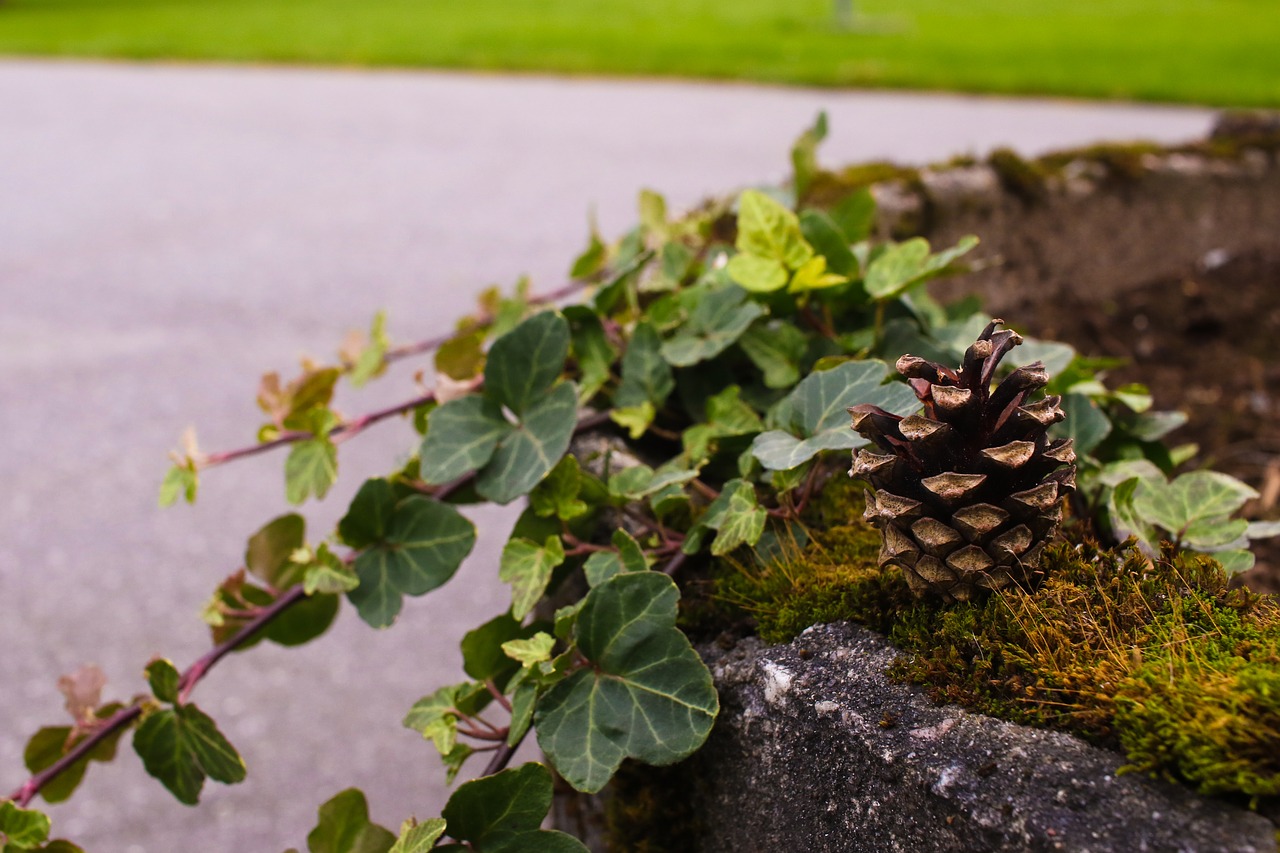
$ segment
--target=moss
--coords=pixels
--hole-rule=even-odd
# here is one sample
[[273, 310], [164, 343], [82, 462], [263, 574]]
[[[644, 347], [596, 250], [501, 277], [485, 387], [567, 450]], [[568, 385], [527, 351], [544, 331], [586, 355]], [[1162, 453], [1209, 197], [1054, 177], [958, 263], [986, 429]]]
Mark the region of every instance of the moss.
[[1002, 186], [1010, 193], [1028, 205], [1036, 204], [1044, 201], [1048, 196], [1047, 178], [1049, 172], [1038, 162], [1025, 160], [1009, 148], [1002, 148], [994, 151], [988, 157], [988, 164], [995, 172]]
[[1053, 172], [1060, 171], [1073, 162], [1082, 160], [1098, 163], [1105, 167], [1109, 178], [1119, 183], [1132, 183], [1143, 177], [1148, 170], [1143, 160], [1149, 155], [1159, 155], [1167, 153], [1171, 150], [1152, 143], [1139, 142], [1126, 144], [1106, 143], [1048, 155], [1036, 162], [1040, 167]]
[[882, 161], [847, 166], [838, 172], [822, 171], [815, 175], [806, 193], [805, 199], [808, 204], [821, 208], [832, 207], [854, 191], [877, 184], [893, 181], [903, 182], [914, 188], [920, 188], [920, 170]]
[[700, 813], [694, 807], [696, 799], [688, 794], [688, 785], [695, 781], [697, 774], [691, 773], [687, 762], [667, 767], [655, 767], [628, 760], [622, 764], [609, 786], [605, 808], [606, 835], [609, 850], [636, 853], [691, 853], [698, 850], [703, 827]]
[[890, 675], [925, 687], [932, 698], [1016, 722], [1070, 731], [1094, 743], [1124, 750], [1132, 769], [1179, 780], [1201, 791], [1275, 805], [1280, 797], [1280, 606], [1276, 598], [1231, 588], [1221, 566], [1205, 556], [1167, 553], [1153, 560], [1135, 549], [1104, 550], [1090, 544], [1056, 544], [1045, 552], [1046, 581], [1036, 590], [1009, 589], [977, 602], [949, 605], [913, 600], [897, 572], [877, 569], [878, 533], [861, 520], [861, 498], [847, 478], [833, 477], [807, 516], [808, 537], [796, 536], [772, 558], [752, 565], [721, 563], [716, 581], [716, 597], [722, 607], [752, 613], [763, 640], [786, 642], [811, 624], [848, 619], [887, 634], [903, 653]]

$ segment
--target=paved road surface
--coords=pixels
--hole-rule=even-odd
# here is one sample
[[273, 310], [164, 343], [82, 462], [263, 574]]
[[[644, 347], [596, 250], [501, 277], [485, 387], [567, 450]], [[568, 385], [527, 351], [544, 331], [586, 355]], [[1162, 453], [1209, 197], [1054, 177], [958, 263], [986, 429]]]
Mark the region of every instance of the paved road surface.
[[[0, 61], [0, 393], [5, 419], [0, 469], [0, 784], [21, 782], [21, 737], [62, 716], [55, 678], [88, 660], [103, 666], [118, 697], [142, 690], [141, 666], [158, 653], [185, 665], [207, 645], [196, 613], [221, 576], [238, 567], [244, 536], [285, 508], [278, 455], [211, 472], [197, 507], [158, 512], [153, 505], [166, 454], [186, 425], [197, 424], [204, 447], [218, 450], [253, 439], [256, 377], [266, 369], [290, 370], [299, 354], [329, 355], [345, 332], [386, 307], [393, 336], [403, 340], [446, 331], [482, 286], [530, 274], [544, 290], [556, 285], [585, 240], [587, 212], [594, 205], [606, 235], [630, 225], [639, 188], [664, 190], [676, 208], [748, 183], [784, 177], [789, 143], [821, 108], [829, 111], [834, 132], [821, 154], [830, 163], [885, 157], [913, 164], [1010, 144], [1028, 153], [1104, 139], [1188, 140], [1206, 131], [1211, 117], [1201, 110], [922, 95], [821, 92], [740, 86], [460, 75]], [[437, 815], [444, 793], [433, 752], [398, 722], [419, 695], [459, 677], [457, 638], [503, 606], [494, 563], [510, 513], [482, 512], [481, 543], [458, 583], [410, 604], [394, 631], [371, 631], [348, 610], [325, 639], [301, 650], [261, 648], [223, 664], [195, 694], [249, 761], [245, 785], [208, 785], [201, 808], [189, 810], [144, 776], [135, 758], [93, 768], [71, 804], [53, 809], [55, 828], [97, 852], [274, 851], [303, 843], [317, 804], [349, 784], [369, 792], [375, 818], [393, 826], [410, 813]], [[364, 474], [384, 471], [410, 446], [407, 427], [391, 423], [342, 449], [346, 477], [330, 501], [304, 508], [317, 532], [332, 524]], [[346, 411], [358, 412], [411, 392], [412, 368], [395, 372], [376, 390], [342, 399]]]

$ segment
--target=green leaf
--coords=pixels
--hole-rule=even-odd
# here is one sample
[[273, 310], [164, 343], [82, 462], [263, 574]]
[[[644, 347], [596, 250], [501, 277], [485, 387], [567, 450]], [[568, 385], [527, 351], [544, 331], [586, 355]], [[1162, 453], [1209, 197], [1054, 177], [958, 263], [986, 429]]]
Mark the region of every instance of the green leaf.
[[198, 473], [193, 462], [189, 461], [181, 465], [175, 464], [166, 474], [161, 486], [158, 500], [159, 508], [171, 507], [181, 495], [187, 503], [192, 504], [196, 501], [199, 482]]
[[434, 359], [436, 372], [457, 381], [471, 380], [479, 375], [485, 363], [485, 355], [483, 349], [484, 333], [481, 329], [465, 332], [461, 332], [442, 344], [437, 350]]
[[443, 811], [450, 837], [469, 844], [476, 853], [586, 853], [587, 847], [564, 833], [539, 828], [550, 809], [553, 794], [551, 774], [544, 765], [528, 763], [522, 766], [469, 782], [459, 787], [450, 798]]
[[20, 808], [10, 800], [0, 801], [0, 834], [4, 835], [8, 842], [6, 849], [11, 845], [19, 849], [29, 848], [42, 843], [47, 839], [51, 826], [49, 817], [39, 811]]
[[503, 416], [499, 404], [490, 398], [480, 395], [469, 395], [448, 402], [432, 410], [427, 419], [427, 432], [420, 449], [420, 473], [425, 482], [434, 485], [444, 485], [481, 468], [491, 460], [500, 441], [510, 435], [514, 428]]
[[527, 406], [523, 413], [521, 424], [500, 441], [489, 463], [480, 472], [476, 481], [476, 491], [480, 496], [499, 504], [506, 504], [526, 494], [551, 471], [567, 451], [576, 425], [577, 407], [576, 387], [571, 382], [561, 382]]
[[1255, 556], [1251, 551], [1243, 549], [1230, 549], [1212, 553], [1211, 556], [1221, 564], [1228, 575], [1236, 574], [1250, 570], [1255, 565]]
[[322, 499], [337, 479], [337, 448], [325, 434], [318, 437], [296, 442], [292, 447], [285, 462], [286, 498], [291, 504], [301, 504], [314, 494], [316, 499]]
[[521, 417], [542, 397], [563, 371], [570, 344], [569, 326], [563, 315], [554, 311], [545, 311], [527, 319], [510, 332], [497, 339], [490, 349], [485, 368], [484, 395]]
[[703, 463], [711, 457], [720, 439], [748, 435], [759, 432], [765, 427], [752, 407], [740, 399], [740, 389], [734, 384], [707, 400], [706, 409], [706, 422], [697, 424], [685, 430], [681, 437], [686, 459], [696, 464]]
[[1134, 510], [1144, 519], [1162, 528], [1181, 541], [1196, 527], [1215, 520], [1223, 520], [1250, 499], [1257, 497], [1258, 493], [1242, 482], [1228, 475], [1211, 471], [1194, 471], [1180, 476], [1168, 484], [1146, 479], [1139, 481], [1133, 499]]
[[754, 293], [765, 293], [779, 290], [787, 285], [789, 278], [788, 271], [782, 261], [743, 252], [735, 255], [728, 262], [726, 270], [732, 280], [745, 289]]
[[318, 824], [307, 836], [309, 853], [388, 853], [397, 838], [388, 830], [369, 821], [367, 800], [359, 789], [351, 788], [339, 793], [318, 808]]
[[[859, 264], [849, 247], [850, 241], [841, 231], [836, 222], [825, 213], [817, 210], [806, 210], [800, 216], [800, 223], [803, 236], [814, 248], [818, 255], [825, 258], [825, 266], [844, 280], [860, 275]], [[793, 283], [792, 290], [797, 289]]]
[[541, 662], [550, 660], [555, 641], [552, 636], [544, 632], [539, 632], [527, 639], [520, 639], [508, 641], [502, 645], [503, 652], [511, 659], [518, 662], [524, 667], [529, 667]]
[[593, 215], [590, 222], [589, 244], [574, 261], [570, 270], [570, 277], [574, 279], [581, 279], [591, 277], [602, 270], [607, 259], [607, 247], [603, 241], [599, 232]]
[[291, 560], [293, 553], [305, 544], [305, 520], [299, 514], [289, 514], [275, 519], [260, 529], [248, 540], [244, 559], [247, 570], [273, 588], [279, 590], [287, 589], [301, 580], [303, 568]]
[[837, 286], [848, 281], [846, 276], [834, 273], [828, 271], [826, 258], [820, 255], [816, 255], [797, 269], [791, 279], [788, 290], [793, 293], [803, 292]]
[[1136, 413], [1143, 413], [1149, 410], [1153, 403], [1153, 399], [1147, 387], [1133, 382], [1115, 389], [1110, 393], [1119, 401]]
[[448, 823], [442, 818], [435, 818], [419, 823], [411, 819], [404, 822], [402, 826], [400, 835], [388, 853], [425, 853], [435, 846], [435, 842], [442, 836]]
[[714, 358], [738, 340], [756, 318], [764, 314], [764, 308], [755, 302], [748, 301], [746, 291], [734, 286], [714, 288], [699, 288], [689, 293], [697, 297], [687, 322], [680, 327], [675, 336], [661, 345], [661, 354], [672, 365], [686, 367]]
[[362, 618], [373, 627], [386, 627], [392, 623], [401, 608], [403, 595], [418, 596], [436, 588], [450, 579], [473, 546], [475, 539], [475, 527], [453, 507], [421, 496], [410, 496], [397, 503], [387, 523], [385, 535], [361, 554], [355, 561], [355, 570], [360, 584], [347, 595]]
[[310, 597], [318, 593], [325, 594], [342, 594], [355, 589], [359, 583], [358, 578], [324, 543], [317, 548], [314, 560], [305, 568], [303, 584], [305, 593]]
[[665, 239], [667, 232], [667, 209], [664, 197], [658, 193], [648, 189], [644, 189], [640, 192], [638, 205], [641, 225], [646, 232]]
[[166, 659], [157, 659], [152, 661], [146, 666], [145, 671], [149, 685], [155, 697], [162, 702], [173, 703], [178, 701], [180, 674], [174, 665]]
[[446, 784], [452, 785], [456, 777], [465, 763], [475, 751], [472, 747], [464, 743], [458, 743], [448, 754], [441, 756], [441, 762], [446, 770]]
[[675, 385], [671, 367], [661, 354], [661, 341], [656, 331], [649, 322], [641, 322], [636, 326], [622, 359], [621, 372], [622, 378], [614, 400], [615, 408], [625, 408], [639, 406], [647, 402], [657, 409], [662, 407]]
[[499, 574], [500, 579], [512, 586], [512, 616], [521, 621], [533, 608], [544, 592], [555, 567], [564, 562], [565, 554], [560, 538], [556, 536], [549, 536], [541, 546], [534, 542], [524, 539], [513, 539], [507, 543], [502, 552]]
[[851, 449], [865, 445], [867, 441], [849, 428], [848, 407], [864, 403], [873, 404], [893, 413], [906, 415], [919, 409], [919, 402], [909, 387], [901, 383], [882, 384], [889, 372], [888, 366], [877, 360], [848, 361], [831, 369], [812, 373], [804, 379], [780, 405], [782, 423], [791, 431], [775, 430], [762, 433], [753, 441], [752, 452], [765, 468], [772, 470], [787, 470], [803, 463], [824, 450]]
[[500, 615], [465, 634], [460, 645], [463, 658], [464, 670], [468, 676], [478, 681], [492, 680], [499, 684], [504, 683], [517, 668], [502, 650], [503, 643], [529, 636], [535, 630], [531, 627], [524, 627], [506, 611]]
[[755, 545], [762, 535], [767, 517], [767, 511], [758, 505], [755, 490], [751, 483], [741, 479], [735, 479], [726, 483], [723, 491], [709, 507], [698, 524], [719, 531], [710, 550], [714, 556], [723, 556], [743, 545]]
[[589, 586], [595, 587], [617, 574], [625, 572], [644, 571], [649, 568], [649, 563], [641, 546], [626, 530], [620, 528], [613, 533], [612, 542], [617, 551], [602, 551], [593, 553], [584, 564], [584, 570]]
[[782, 262], [789, 269], [797, 269], [813, 256], [813, 249], [803, 238], [798, 219], [794, 213], [770, 197], [756, 190], [745, 190], [739, 198], [737, 249], [741, 252]]
[[468, 685], [464, 683], [443, 687], [417, 701], [407, 713], [403, 721], [404, 727], [419, 731], [425, 739], [432, 742], [441, 755], [448, 755], [455, 747], [457, 731], [459, 696]]
[[180, 802], [191, 805], [197, 804], [205, 777], [229, 784], [244, 781], [245, 771], [244, 761], [217, 728], [214, 722], [194, 705], [188, 704], [151, 713], [142, 722], [134, 734], [133, 745], [147, 772], [165, 785]]
[[546, 477], [529, 493], [530, 505], [536, 514], [545, 517], [554, 517], [568, 521], [586, 514], [590, 508], [587, 503], [579, 499], [582, 488], [582, 473], [577, 459], [571, 455], [566, 455]]
[[1112, 430], [1111, 422], [1089, 397], [1075, 393], [1063, 395], [1061, 407], [1066, 414], [1066, 419], [1052, 426], [1049, 434], [1053, 437], [1068, 437], [1074, 439], [1074, 447], [1077, 454], [1084, 456], [1090, 454]]
[[[23, 756], [26, 767], [33, 774], [37, 774], [51, 766], [88, 735], [83, 732], [75, 736], [70, 726], [42, 727], [31, 738], [26, 745]], [[47, 782], [41, 789], [40, 796], [51, 804], [66, 801], [82, 781], [90, 761], [109, 762], [114, 758], [118, 741], [125, 729], [121, 729], [101, 741], [84, 757]], [[122, 707], [117, 702], [99, 709], [94, 715], [100, 720], [108, 718]]]
[[538, 689], [533, 683], [521, 683], [511, 696], [512, 711], [507, 740], [508, 746], [516, 747], [527, 733], [532, 723], [538, 696]]
[[819, 144], [826, 138], [828, 131], [827, 115], [824, 111], [819, 113], [814, 126], [804, 131], [791, 148], [791, 158], [793, 169], [793, 186], [797, 198], [803, 198], [819, 169], [816, 154]]
[[675, 625], [679, 592], [673, 580], [656, 571], [620, 574], [589, 592], [573, 630], [578, 649], [591, 663], [552, 688], [537, 705], [536, 722], [539, 744], [562, 776], [578, 790], [593, 793], [602, 789], [626, 756], [657, 765], [673, 764], [693, 753], [706, 740], [719, 708], [710, 674], [682, 632]]
[[1248, 524], [1245, 535], [1250, 539], [1272, 538], [1270, 537], [1280, 536], [1280, 521], [1253, 521]]
[[831, 212], [831, 217], [849, 243], [856, 243], [869, 237], [875, 225], [876, 215], [876, 205], [874, 197], [869, 188], [863, 187], [843, 198]]
[[886, 246], [880, 255], [871, 262], [866, 274], [864, 285], [868, 293], [873, 299], [882, 301], [894, 298], [922, 276], [924, 267], [930, 253], [929, 241], [921, 237], [916, 237], [903, 242]]
[[1199, 519], [1188, 525], [1182, 537], [1184, 544], [1191, 549], [1207, 552], [1230, 547], [1234, 545], [1244, 544], [1249, 523], [1246, 519], [1230, 519], [1218, 517], [1217, 518]]
[[389, 520], [395, 508], [396, 500], [393, 488], [386, 479], [374, 478], [365, 481], [350, 504], [347, 512], [338, 524], [338, 535], [345, 544], [356, 549], [362, 549], [380, 541], [385, 537]]
[[352, 367], [349, 379], [353, 386], [359, 388], [381, 372], [385, 366], [385, 358], [389, 342], [385, 330], [386, 315], [384, 311], [378, 311], [372, 321], [367, 343], [361, 350]]
[[[309, 593], [307, 598], [282, 612], [265, 630], [263, 637], [286, 647], [299, 646], [311, 641], [324, 633], [336, 618], [340, 603], [337, 594]], [[349, 578], [350, 588], [354, 588], [358, 581], [352, 573], [343, 570], [342, 576]]]
[[609, 413], [610, 420], [627, 430], [630, 438], [635, 440], [640, 438], [652, 423], [656, 415], [653, 404], [647, 401], [637, 406], [613, 408]]
[[807, 346], [807, 341], [803, 333], [792, 324], [779, 322], [766, 325], [758, 323], [747, 330], [737, 342], [756, 367], [763, 371], [765, 387], [776, 389], [789, 388], [800, 380], [801, 365]]
[[579, 402], [584, 403], [594, 397], [609, 380], [612, 367], [619, 353], [609, 340], [599, 316], [585, 306], [570, 306], [563, 311], [571, 327], [571, 350], [579, 371]]

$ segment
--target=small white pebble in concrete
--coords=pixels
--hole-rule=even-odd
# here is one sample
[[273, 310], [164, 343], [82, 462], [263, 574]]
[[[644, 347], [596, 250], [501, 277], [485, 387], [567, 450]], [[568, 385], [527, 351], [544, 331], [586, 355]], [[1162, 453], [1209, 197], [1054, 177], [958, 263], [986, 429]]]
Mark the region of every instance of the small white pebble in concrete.
[[947, 733], [950, 729], [954, 727], [957, 721], [955, 718], [948, 718], [933, 726], [915, 729], [910, 732], [911, 737], [928, 741], [934, 740]]
[[839, 704], [833, 701], [825, 700], [815, 703], [814, 708], [815, 712], [821, 715], [827, 715], [835, 713], [840, 710]]
[[781, 666], [773, 662], [765, 662], [762, 667], [764, 671], [765, 679], [764, 689], [766, 702], [770, 704], [776, 704], [791, 688], [793, 673]]

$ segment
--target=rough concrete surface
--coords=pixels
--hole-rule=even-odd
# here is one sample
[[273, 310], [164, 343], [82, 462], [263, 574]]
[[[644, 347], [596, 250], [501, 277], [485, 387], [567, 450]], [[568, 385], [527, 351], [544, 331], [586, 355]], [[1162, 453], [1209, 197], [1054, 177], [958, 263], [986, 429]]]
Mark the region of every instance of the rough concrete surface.
[[[554, 288], [585, 240], [588, 210], [594, 205], [604, 234], [617, 234], [632, 221], [636, 191], [646, 186], [666, 192], [675, 208], [747, 184], [784, 178], [788, 144], [825, 107], [834, 128], [822, 156], [829, 163], [882, 158], [918, 163], [1010, 144], [1028, 154], [1103, 139], [1187, 140], [1203, 135], [1212, 120], [1207, 110], [920, 95], [821, 92], [738, 86], [431, 74], [0, 60], [0, 396], [7, 421], [0, 456], [0, 770], [14, 787], [25, 778], [20, 755], [26, 735], [63, 717], [55, 678], [90, 660], [107, 671], [109, 696], [126, 697], [143, 690], [142, 666], [157, 653], [185, 665], [208, 646], [196, 613], [219, 580], [239, 565], [245, 536], [285, 510], [279, 455], [208, 471], [198, 506], [157, 512], [154, 499], [168, 450], [191, 423], [209, 451], [251, 443], [260, 417], [253, 400], [263, 370], [290, 371], [302, 352], [330, 358], [343, 334], [386, 307], [392, 337], [405, 341], [445, 332], [483, 286], [531, 274], [537, 288]], [[421, 694], [460, 677], [457, 640], [505, 604], [494, 566], [511, 511], [475, 511], [481, 541], [457, 583], [408, 605], [394, 631], [372, 632], [346, 609], [329, 635], [302, 650], [262, 647], [224, 662], [193, 695], [245, 754], [250, 778], [240, 786], [207, 785], [201, 808], [187, 809], [143, 773], [126, 744], [114, 766], [94, 765], [72, 802], [52, 809], [56, 829], [98, 853], [146, 851], [275, 851], [303, 842], [319, 803], [350, 784], [369, 792], [374, 819], [393, 826], [409, 814], [436, 815], [446, 794], [432, 749], [398, 725], [404, 710]], [[314, 535], [327, 531], [364, 475], [387, 471], [410, 447], [408, 426], [386, 423], [341, 449], [342, 481], [328, 501], [303, 507]], [[355, 414], [413, 393], [412, 364], [364, 392], [341, 395], [340, 408]]]
[[929, 702], [919, 689], [889, 682], [883, 673], [898, 653], [882, 637], [847, 623], [812, 627], [789, 645], [766, 647], [753, 637], [727, 652], [712, 650], [709, 659], [723, 707], [710, 741], [690, 762], [703, 834], [696, 848], [702, 851], [789, 850], [840, 853], [1027, 851], [1099, 853], [1174, 851], [1181, 853], [1261, 853], [1276, 850], [1276, 827], [1266, 819], [1218, 801], [1201, 798], [1184, 788], [1133, 774], [1115, 775], [1124, 758], [1064, 734], [1027, 728]]

